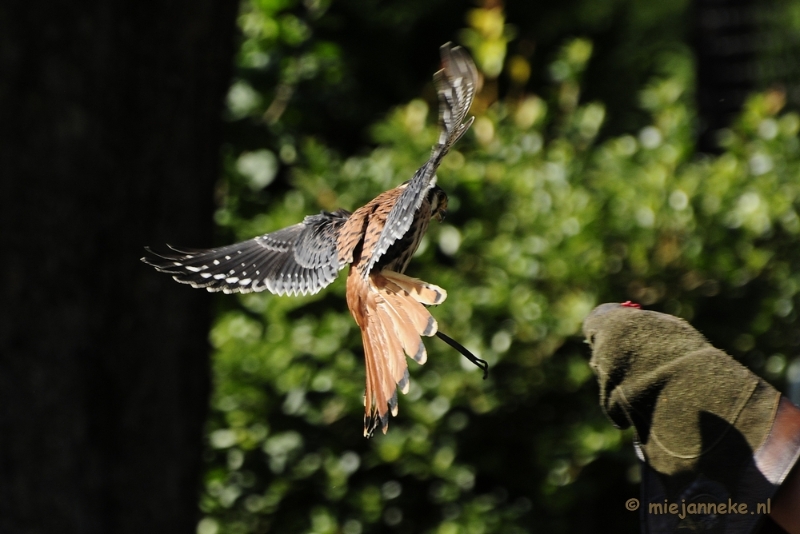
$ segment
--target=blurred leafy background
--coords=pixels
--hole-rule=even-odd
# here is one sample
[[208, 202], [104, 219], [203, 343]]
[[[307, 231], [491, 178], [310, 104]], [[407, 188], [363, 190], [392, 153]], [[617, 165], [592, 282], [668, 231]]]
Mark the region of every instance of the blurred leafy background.
[[[702, 24], [714, 24], [714, 3], [567, 0], [556, 5], [514, 2], [303, 0], [244, 0], [240, 15], [241, 43], [228, 100], [224, 174], [217, 188], [219, 243], [244, 239], [290, 225], [319, 210], [355, 209], [379, 193], [404, 181], [425, 161], [436, 138], [435, 94], [429, 78], [438, 67], [438, 46], [451, 39], [468, 47], [486, 80], [471, 112], [477, 117], [471, 131], [448, 157], [437, 175], [451, 200], [447, 221], [431, 227], [408, 273], [448, 289], [448, 300], [433, 311], [442, 330], [491, 363], [490, 379], [437, 339], [426, 340], [430, 359], [423, 367], [410, 362], [411, 386], [388, 433], [368, 441], [361, 436], [364, 378], [360, 333], [345, 307], [343, 277], [319, 295], [295, 298], [259, 294], [218, 298], [218, 316], [210, 336], [214, 349], [214, 384], [199, 534], [280, 532], [343, 533], [637, 532], [638, 517], [622, 504], [637, 493], [638, 473], [628, 435], [613, 428], [599, 411], [596, 388], [579, 333], [582, 319], [597, 303], [628, 300], [690, 320], [714, 342], [789, 394], [800, 380], [798, 320], [800, 205], [800, 116], [793, 111], [795, 67], [784, 59], [796, 57], [800, 2], [785, 0], [761, 4], [749, 32], [758, 45], [745, 51], [745, 65], [755, 65], [737, 85], [722, 119], [711, 117], [696, 71], [714, 54], [703, 48]], [[737, 55], [735, 33], [720, 50]], [[756, 3], [732, 2], [746, 11]]]

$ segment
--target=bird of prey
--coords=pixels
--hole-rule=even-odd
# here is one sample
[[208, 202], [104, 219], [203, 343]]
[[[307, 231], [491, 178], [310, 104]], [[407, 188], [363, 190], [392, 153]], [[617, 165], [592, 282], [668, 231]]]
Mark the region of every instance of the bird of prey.
[[172, 276], [176, 281], [212, 291], [239, 293], [267, 290], [276, 295], [314, 294], [330, 284], [345, 265], [350, 264], [346, 287], [346, 303], [362, 334], [366, 371], [364, 435], [370, 437], [379, 426], [384, 433], [388, 430], [388, 414], [397, 415], [397, 390], [408, 392], [409, 380], [405, 354], [422, 365], [428, 357], [421, 336], [437, 335], [476, 363], [481, 362], [448, 337], [438, 332], [437, 323], [425, 306], [442, 304], [447, 295], [443, 288], [403, 275], [432, 218], [442, 221], [447, 211], [447, 195], [435, 182], [437, 168], [454, 143], [464, 135], [475, 118], [466, 119], [478, 82], [478, 72], [468, 54], [460, 47], [447, 43], [441, 47], [442, 69], [433, 75], [439, 102], [439, 138], [428, 161], [406, 182], [381, 194], [352, 214], [344, 209], [307, 216], [301, 223], [236, 244], [208, 250], [186, 250], [170, 247], [175, 253], [157, 254], [147, 249], [151, 255], [141, 260]]

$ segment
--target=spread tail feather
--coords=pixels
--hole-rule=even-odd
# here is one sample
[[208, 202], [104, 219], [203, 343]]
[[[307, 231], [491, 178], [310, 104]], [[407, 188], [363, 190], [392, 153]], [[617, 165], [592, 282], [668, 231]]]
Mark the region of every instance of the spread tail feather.
[[415, 278], [410, 277], [403, 274], [388, 270], [384, 270], [381, 274], [415, 298], [419, 303], [427, 305], [437, 305], [443, 303], [447, 296], [446, 291], [442, 288]]
[[348, 277], [347, 297], [348, 305], [362, 332], [366, 369], [364, 436], [371, 437], [378, 428], [385, 434], [388, 429], [388, 414], [397, 415], [397, 390], [407, 393], [409, 385], [406, 355], [423, 365], [428, 357], [421, 336], [434, 336], [439, 326], [423, 304], [441, 303], [446, 296], [444, 290], [433, 285], [390, 271], [375, 273], [365, 280], [354, 271]]

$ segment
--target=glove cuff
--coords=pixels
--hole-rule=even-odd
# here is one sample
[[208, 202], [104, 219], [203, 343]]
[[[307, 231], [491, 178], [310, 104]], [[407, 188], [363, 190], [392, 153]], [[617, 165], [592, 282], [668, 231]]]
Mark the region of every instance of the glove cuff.
[[[770, 430], [761, 446], [755, 451], [751, 459], [742, 469], [738, 481], [733, 488], [710, 478], [703, 472], [695, 473], [694, 479], [680, 492], [670, 491], [664, 486], [670, 486], [670, 481], [656, 471], [646, 463], [642, 463], [642, 503], [640, 507], [641, 523], [645, 533], [668, 533], [690, 531], [700, 531], [708, 533], [745, 534], [753, 532], [767, 514], [773, 512], [775, 493], [800, 458], [800, 410], [785, 398], [781, 398]], [[709, 514], [709, 508], [700, 507], [701, 503], [726, 506], [724, 510]], [[671, 513], [667, 507], [673, 503], [677, 505], [677, 513]]]

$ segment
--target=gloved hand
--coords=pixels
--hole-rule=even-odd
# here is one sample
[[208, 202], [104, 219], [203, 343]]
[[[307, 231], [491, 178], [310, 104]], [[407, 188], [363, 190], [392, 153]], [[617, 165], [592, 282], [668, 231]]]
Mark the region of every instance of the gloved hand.
[[[711, 346], [703, 336], [684, 320], [668, 315], [618, 304], [604, 304], [593, 310], [585, 320], [583, 331], [592, 349], [591, 366], [599, 380], [601, 408], [618, 428], [635, 427], [637, 455], [644, 462], [641, 513], [645, 532], [701, 531], [706, 532], [752, 532], [761, 517], [768, 512], [764, 507], [791, 470], [800, 454], [800, 412], [774, 388], [722, 351]], [[723, 513], [699, 513], [698, 503], [726, 503]], [[649, 504], [662, 504], [678, 504], [679, 513], [659, 512]]]

